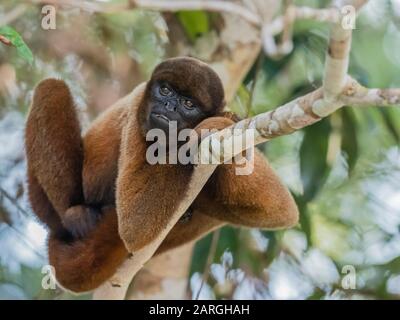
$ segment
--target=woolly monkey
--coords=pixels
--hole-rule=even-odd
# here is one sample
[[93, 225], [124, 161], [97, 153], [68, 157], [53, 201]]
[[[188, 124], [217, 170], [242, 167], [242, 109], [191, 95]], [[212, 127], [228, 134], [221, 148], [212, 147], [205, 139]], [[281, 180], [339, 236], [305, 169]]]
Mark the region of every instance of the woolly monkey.
[[[76, 292], [88, 291], [96, 288], [111, 276], [130, 252], [141, 249], [159, 234], [185, 194], [193, 169], [193, 165], [171, 164], [149, 164], [146, 160], [146, 149], [149, 145], [145, 138], [147, 131], [156, 128], [166, 131], [169, 121], [176, 121], [178, 129], [193, 128], [222, 129], [232, 124], [233, 120], [221, 113], [224, 106], [224, 93], [221, 81], [215, 72], [204, 63], [192, 58], [175, 58], [164, 61], [156, 67], [149, 81], [139, 86], [130, 94], [116, 103], [94, 121], [89, 130], [82, 136], [72, 96], [66, 84], [60, 80], [50, 79], [42, 81], [36, 88], [26, 124], [26, 145], [29, 197], [34, 212], [49, 229], [48, 249], [50, 263], [55, 267], [57, 280], [64, 287]], [[252, 227], [272, 229], [294, 226], [298, 220], [298, 211], [295, 202], [261, 153], [256, 152], [254, 156], [254, 170], [252, 174], [240, 176], [235, 174], [235, 164], [223, 164], [218, 167], [190, 207], [190, 214], [176, 224], [158, 249], [159, 253], [199, 238], [214, 229], [228, 223]]]

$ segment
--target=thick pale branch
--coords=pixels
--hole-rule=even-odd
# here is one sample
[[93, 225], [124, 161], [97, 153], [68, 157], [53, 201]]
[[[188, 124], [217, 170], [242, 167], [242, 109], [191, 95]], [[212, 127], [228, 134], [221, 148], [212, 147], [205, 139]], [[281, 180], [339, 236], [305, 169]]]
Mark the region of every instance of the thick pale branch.
[[[332, 24], [330, 34], [328, 48], [326, 56], [323, 81], [323, 94], [324, 98], [322, 102], [315, 106], [314, 111], [321, 116], [325, 116], [341, 106], [340, 102], [338, 98], [346, 84], [349, 62], [349, 56], [351, 47], [352, 33], [352, 28], [355, 26], [350, 23], [346, 23], [341, 19]], [[366, 1], [362, 0], [341, 0], [334, 3], [338, 10], [349, 5], [355, 10], [359, 10]], [[354, 24], [356, 16], [349, 16], [350, 19], [354, 19]]]
[[335, 102], [336, 98], [341, 92], [345, 84], [349, 61], [349, 54], [351, 45], [352, 29], [344, 29], [340, 23], [335, 23], [331, 29], [329, 44], [325, 62], [325, 70], [323, 82], [324, 99], [328, 103]]
[[127, 294], [126, 299], [131, 300], [137, 299], [148, 300], [161, 299], [166, 300], [187, 299], [187, 290], [189, 278], [189, 271], [191, 262], [194, 243], [192, 242], [161, 254], [154, 257], [140, 270], [131, 283]]
[[343, 91], [340, 97], [341, 103], [348, 106], [357, 107], [380, 106], [384, 107], [391, 106], [400, 105], [400, 89], [396, 88], [390, 89], [382, 89], [376, 88], [370, 89], [366, 88], [361, 85], [353, 79], [348, 80], [348, 84]]

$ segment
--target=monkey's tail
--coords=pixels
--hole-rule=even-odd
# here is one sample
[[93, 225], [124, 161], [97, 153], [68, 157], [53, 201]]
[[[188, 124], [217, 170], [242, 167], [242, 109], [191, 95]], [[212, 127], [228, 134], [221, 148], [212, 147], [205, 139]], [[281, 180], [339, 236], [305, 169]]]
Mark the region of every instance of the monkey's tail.
[[85, 292], [93, 290], [98, 287], [115, 273], [116, 269], [127, 257], [128, 253], [118, 233], [118, 227], [117, 216], [114, 208], [110, 208], [104, 213], [97, 227], [90, 232], [85, 238], [71, 241], [54, 234], [50, 234], [48, 246], [50, 265], [54, 267], [56, 280], [61, 286], [74, 292]]

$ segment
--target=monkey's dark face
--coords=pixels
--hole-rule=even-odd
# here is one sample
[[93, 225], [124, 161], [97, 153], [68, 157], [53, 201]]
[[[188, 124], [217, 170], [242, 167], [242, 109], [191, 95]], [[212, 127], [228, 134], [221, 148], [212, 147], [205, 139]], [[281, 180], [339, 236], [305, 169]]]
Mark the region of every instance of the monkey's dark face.
[[224, 105], [224, 92], [221, 80], [215, 72], [206, 64], [194, 58], [182, 57], [176, 58], [168, 59], [158, 65], [154, 70], [150, 80], [147, 84], [139, 119], [144, 135], [151, 129], [161, 129], [168, 134], [170, 126], [176, 125], [177, 132], [183, 129], [189, 128], [193, 129], [198, 124], [207, 117], [211, 117], [219, 113], [222, 109]]
[[[151, 88], [151, 96], [148, 108], [149, 112], [147, 121], [148, 121], [147, 129], [152, 129], [156, 128], [164, 130], [167, 134], [170, 126], [176, 125], [177, 131], [188, 128], [193, 128], [208, 116], [203, 112], [204, 108], [196, 99], [180, 92], [169, 83], [165, 81], [155, 81]], [[174, 125], [173, 121], [177, 122]]]

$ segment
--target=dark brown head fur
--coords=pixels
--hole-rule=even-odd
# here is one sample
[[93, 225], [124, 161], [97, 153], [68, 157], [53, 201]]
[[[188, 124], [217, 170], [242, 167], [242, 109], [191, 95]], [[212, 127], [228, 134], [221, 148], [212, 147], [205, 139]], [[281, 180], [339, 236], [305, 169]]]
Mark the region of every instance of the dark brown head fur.
[[167, 82], [171, 85], [180, 93], [191, 97], [196, 100], [201, 104], [208, 116], [212, 116], [220, 112], [224, 106], [224, 91], [222, 83], [218, 75], [205, 63], [197, 59], [188, 57], [179, 57], [165, 60], [156, 67], [147, 86], [146, 91], [147, 95], [155, 81], [163, 81]]

